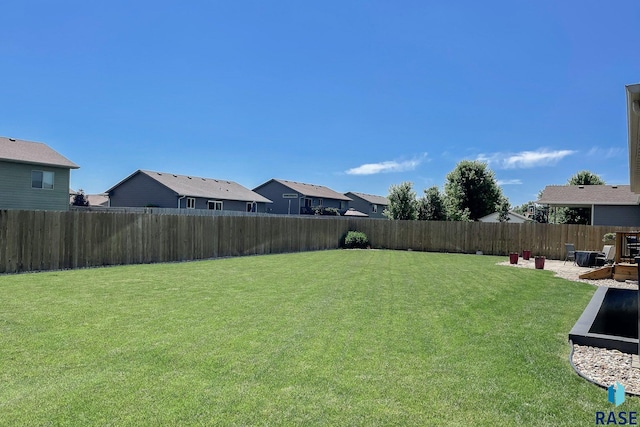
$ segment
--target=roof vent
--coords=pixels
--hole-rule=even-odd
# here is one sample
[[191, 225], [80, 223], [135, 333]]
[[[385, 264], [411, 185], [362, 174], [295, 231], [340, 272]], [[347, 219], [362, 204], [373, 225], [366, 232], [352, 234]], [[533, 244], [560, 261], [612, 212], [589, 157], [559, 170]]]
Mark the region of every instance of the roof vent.
[[189, 176], [186, 178], [191, 179], [193, 178]]
[[578, 187], [582, 189], [584, 189], [584, 185], [579, 185]]
[[619, 187], [616, 185], [612, 185], [611, 187], [612, 189], [616, 189]]
[[14, 138], [8, 138], [9, 140], [14, 142], [17, 140]]
[[177, 178], [177, 175], [173, 174], [173, 176]]

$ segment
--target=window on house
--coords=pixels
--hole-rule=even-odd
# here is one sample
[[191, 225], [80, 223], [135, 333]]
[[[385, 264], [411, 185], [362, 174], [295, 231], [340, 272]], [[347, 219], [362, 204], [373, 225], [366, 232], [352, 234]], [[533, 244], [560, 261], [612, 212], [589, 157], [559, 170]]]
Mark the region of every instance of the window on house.
[[308, 198], [304, 198], [304, 206], [309, 208], [312, 207], [312, 199]]
[[195, 203], [196, 199], [191, 197], [188, 197], [187, 199], [187, 203], [186, 205], [187, 209], [195, 209]]
[[345, 201], [340, 201], [340, 209], [342, 210], [347, 208], [347, 202]]
[[37, 189], [54, 189], [54, 172], [40, 171], [31, 171], [31, 184], [32, 188]]
[[251, 202], [247, 202], [246, 211], [249, 212], [254, 212], [253, 206], [255, 205]]
[[378, 208], [377, 204], [373, 204], [372, 207], [372, 211], [373, 213], [377, 213], [378, 212]]
[[223, 202], [221, 201], [208, 201], [208, 209], [211, 210], [223, 210]]
[[318, 206], [322, 207], [323, 205], [323, 199], [319, 198], [321, 199], [318, 199]]

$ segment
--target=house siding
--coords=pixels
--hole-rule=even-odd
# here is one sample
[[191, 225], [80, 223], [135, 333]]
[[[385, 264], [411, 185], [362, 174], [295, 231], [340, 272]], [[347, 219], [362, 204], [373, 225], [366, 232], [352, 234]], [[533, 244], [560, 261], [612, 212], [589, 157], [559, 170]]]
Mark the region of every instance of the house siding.
[[[253, 189], [253, 191], [272, 201], [267, 208], [267, 213], [282, 214], [289, 214], [296, 215], [300, 213], [300, 208], [304, 206], [304, 200], [305, 196], [282, 184], [276, 181], [272, 181], [257, 188]], [[340, 200], [329, 198], [322, 198], [322, 206], [327, 208], [346, 209], [349, 207], [349, 202], [343, 200], [344, 205], [342, 205]], [[283, 194], [297, 194], [297, 198], [287, 199], [283, 198]], [[312, 206], [319, 206], [319, 198], [312, 197]], [[289, 212], [289, 200], [291, 203]]]
[[137, 207], [154, 206], [164, 208], [176, 208], [178, 198], [175, 192], [162, 185], [144, 174], [138, 173], [115, 188], [109, 194], [111, 207]]
[[611, 226], [619, 226], [640, 227], [640, 206], [624, 206], [602, 205], [594, 205], [593, 219], [594, 225]]
[[[0, 209], [50, 210], [69, 210], [69, 192], [70, 170], [65, 168], [0, 161]], [[31, 174], [34, 170], [50, 172], [54, 172], [54, 189], [31, 189]]]
[[[232, 211], [247, 212], [247, 201], [242, 201], [230, 200], [211, 198], [204, 198], [196, 197], [195, 204], [195, 209], [208, 209], [208, 201], [219, 201], [223, 202], [223, 211]], [[261, 213], [265, 213], [266, 209], [266, 203], [262, 202], [257, 202], [257, 212]], [[180, 208], [186, 208], [186, 198], [180, 199]], [[176, 202], [174, 201], [174, 208]]]
[[368, 201], [363, 199], [356, 195], [352, 193], [345, 193], [346, 196], [353, 200], [349, 203], [349, 207], [353, 208], [363, 213], [368, 214], [370, 218], [379, 218], [383, 219], [386, 218], [383, 213], [387, 206], [382, 204], [377, 205], [377, 212], [373, 212], [373, 204]]

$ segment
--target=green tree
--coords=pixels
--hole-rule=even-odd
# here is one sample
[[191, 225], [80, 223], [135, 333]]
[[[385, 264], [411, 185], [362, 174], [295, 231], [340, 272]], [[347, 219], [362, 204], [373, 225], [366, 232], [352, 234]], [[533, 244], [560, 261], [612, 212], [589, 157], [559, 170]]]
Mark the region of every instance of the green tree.
[[412, 188], [413, 184], [410, 182], [404, 182], [398, 185], [392, 185], [389, 190], [389, 196], [388, 194], [389, 203], [388, 207], [385, 209], [384, 214], [387, 218], [398, 220], [415, 220], [417, 216], [417, 207], [416, 194]]
[[[560, 208], [557, 213], [558, 222], [569, 224], [590, 224], [591, 220], [591, 208]], [[568, 185], [605, 185], [605, 182], [598, 175], [586, 170], [582, 170], [573, 175], [567, 182]]]
[[467, 216], [469, 220], [475, 220], [496, 211], [496, 207], [503, 197], [502, 192], [496, 181], [494, 174], [484, 162], [464, 160], [458, 163], [455, 169], [446, 176], [445, 197], [447, 209], [447, 216], [452, 220], [464, 220]]
[[437, 186], [433, 186], [428, 189], [424, 190], [424, 196], [418, 200], [417, 215], [418, 220], [441, 221], [446, 220], [446, 213], [444, 199]]
[[499, 222], [508, 222], [510, 219], [509, 214], [510, 206], [509, 202], [507, 198], [503, 197], [498, 203], [496, 207], [499, 214], [498, 217]]
[[73, 196], [72, 206], [81, 206], [85, 207], [90, 205], [87, 199], [83, 190], [79, 188], [78, 192]]

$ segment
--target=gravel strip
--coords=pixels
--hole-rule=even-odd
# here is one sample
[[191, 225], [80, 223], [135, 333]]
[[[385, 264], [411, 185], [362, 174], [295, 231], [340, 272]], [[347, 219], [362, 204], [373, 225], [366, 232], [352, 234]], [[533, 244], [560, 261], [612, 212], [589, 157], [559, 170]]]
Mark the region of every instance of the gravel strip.
[[[579, 374], [603, 387], [607, 387], [617, 381], [624, 385], [627, 393], [640, 395], [640, 369], [632, 367], [632, 355], [613, 350], [596, 347], [582, 346], [574, 344], [571, 361]], [[572, 281], [587, 283], [597, 286], [603, 286], [615, 288], [638, 289], [638, 284], [634, 281], [619, 282], [612, 279], [593, 280], [579, 279], [579, 275], [590, 270], [586, 268], [575, 267], [556, 260], [546, 260], [544, 269], [556, 272], [556, 276]], [[521, 268], [533, 268], [533, 262], [519, 259], [518, 264], [511, 264], [507, 261], [497, 264]]]

